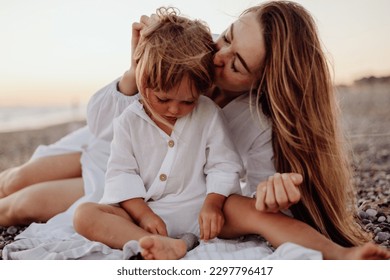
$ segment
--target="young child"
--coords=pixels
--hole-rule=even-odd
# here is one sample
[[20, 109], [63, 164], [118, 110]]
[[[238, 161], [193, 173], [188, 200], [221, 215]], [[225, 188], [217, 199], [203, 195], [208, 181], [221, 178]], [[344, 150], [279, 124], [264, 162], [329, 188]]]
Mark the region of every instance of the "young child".
[[178, 259], [186, 253], [186, 244], [183, 240], [170, 238], [186, 233], [191, 233], [205, 240], [212, 239], [219, 234], [224, 223], [222, 208], [226, 197], [234, 193], [240, 193], [239, 178], [242, 171], [242, 164], [233, 144], [229, 138], [220, 109], [209, 99], [200, 95], [212, 87], [214, 70], [213, 63], [214, 44], [208, 28], [198, 21], [194, 21], [178, 16], [173, 10], [158, 9], [159, 20], [142, 31], [142, 39], [133, 55], [137, 61], [137, 85], [140, 90], [139, 100], [131, 104], [114, 122], [114, 133], [106, 176], [106, 184], [103, 197], [99, 203], [88, 203], [80, 205], [76, 211], [74, 219], [74, 225], [77, 232], [91, 240], [99, 241], [113, 248], [122, 248], [126, 242], [155, 234], [165, 237], [172, 250], [165, 250], [165, 255], [159, 257], [167, 259]]

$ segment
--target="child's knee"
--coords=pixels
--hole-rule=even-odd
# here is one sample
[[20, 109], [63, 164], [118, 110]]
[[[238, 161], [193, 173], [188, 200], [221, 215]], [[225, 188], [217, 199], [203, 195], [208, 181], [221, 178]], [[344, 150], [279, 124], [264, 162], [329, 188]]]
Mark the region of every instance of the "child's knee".
[[94, 218], [96, 217], [99, 210], [99, 204], [90, 202], [86, 202], [79, 205], [76, 209], [73, 218], [73, 225], [75, 230], [80, 234], [86, 236], [91, 231], [93, 231]]

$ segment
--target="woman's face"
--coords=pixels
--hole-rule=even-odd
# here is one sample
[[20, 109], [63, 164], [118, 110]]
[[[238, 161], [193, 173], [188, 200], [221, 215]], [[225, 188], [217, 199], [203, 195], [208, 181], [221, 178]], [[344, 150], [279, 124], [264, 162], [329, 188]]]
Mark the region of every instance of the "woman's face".
[[214, 62], [216, 69], [215, 85], [221, 89], [226, 91], [239, 92], [247, 92], [251, 87], [253, 82], [259, 77], [259, 73], [265, 57], [265, 47], [263, 35], [261, 27], [256, 18], [255, 13], [251, 12], [242, 16], [236, 21], [224, 32], [220, 36], [217, 40], [217, 51], [215, 55]]

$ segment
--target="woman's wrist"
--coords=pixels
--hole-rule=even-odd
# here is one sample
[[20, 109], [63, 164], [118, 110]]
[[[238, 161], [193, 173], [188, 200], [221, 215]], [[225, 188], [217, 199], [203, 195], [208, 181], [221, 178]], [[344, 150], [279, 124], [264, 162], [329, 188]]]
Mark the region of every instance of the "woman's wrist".
[[123, 94], [128, 96], [132, 96], [136, 94], [138, 91], [138, 89], [136, 83], [136, 79], [135, 72], [132, 68], [124, 73], [117, 85], [117, 90]]

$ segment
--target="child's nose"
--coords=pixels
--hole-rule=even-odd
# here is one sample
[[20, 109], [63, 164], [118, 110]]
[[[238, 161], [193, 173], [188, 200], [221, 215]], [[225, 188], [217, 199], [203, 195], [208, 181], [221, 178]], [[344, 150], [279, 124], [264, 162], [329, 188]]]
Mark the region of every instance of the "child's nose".
[[171, 104], [170, 105], [168, 109], [169, 113], [174, 114], [172, 115], [177, 115], [179, 113], [180, 109], [178, 104], [173, 104], [175, 103]]

